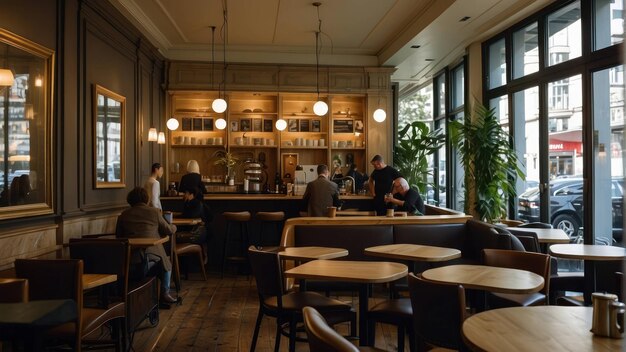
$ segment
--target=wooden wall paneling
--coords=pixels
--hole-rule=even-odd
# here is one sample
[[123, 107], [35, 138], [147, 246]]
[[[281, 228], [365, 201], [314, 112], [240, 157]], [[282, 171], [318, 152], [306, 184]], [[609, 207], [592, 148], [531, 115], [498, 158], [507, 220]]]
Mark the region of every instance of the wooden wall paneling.
[[55, 224], [48, 225], [24, 227], [12, 230], [4, 230], [0, 236], [0, 270], [6, 269], [12, 266], [15, 259], [31, 257], [35, 256], [58, 249], [56, 236], [58, 226]]
[[117, 221], [120, 211], [114, 211], [116, 212], [94, 215], [90, 215], [68, 219], [64, 219], [60, 226], [63, 234], [61, 243], [68, 243], [70, 238], [80, 238], [84, 235], [91, 234], [114, 233], [115, 231]]
[[[82, 90], [85, 105], [84, 114], [84, 166], [83, 171], [85, 196], [81, 208], [85, 210], [93, 210], [106, 209], [117, 206], [125, 206], [125, 198], [128, 189], [132, 187], [136, 176], [135, 144], [136, 140], [135, 135], [136, 131], [135, 122], [137, 118], [137, 96], [136, 49], [135, 44], [131, 42], [114, 29], [109, 27], [107, 22], [91, 13], [85, 11], [85, 24], [82, 28], [84, 39], [81, 43], [83, 56], [81, 63], [85, 72]], [[93, 84], [99, 84], [125, 97], [126, 101], [125, 147], [126, 188], [117, 189], [95, 190], [93, 184], [93, 127], [92, 104]]]

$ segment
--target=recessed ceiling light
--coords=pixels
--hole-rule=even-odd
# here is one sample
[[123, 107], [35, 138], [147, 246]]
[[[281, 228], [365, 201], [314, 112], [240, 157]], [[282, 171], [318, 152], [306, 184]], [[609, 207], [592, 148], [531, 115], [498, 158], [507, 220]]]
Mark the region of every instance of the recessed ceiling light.
[[416, 49], [422, 47], [419, 45], [413, 45], [410, 47]]
[[424, 59], [426, 60], [424, 61], [431, 62], [435, 60], [431, 58], [427, 58], [428, 59]]
[[460, 22], [464, 22], [470, 19], [472, 17], [466, 16], [462, 17], [459, 21]]

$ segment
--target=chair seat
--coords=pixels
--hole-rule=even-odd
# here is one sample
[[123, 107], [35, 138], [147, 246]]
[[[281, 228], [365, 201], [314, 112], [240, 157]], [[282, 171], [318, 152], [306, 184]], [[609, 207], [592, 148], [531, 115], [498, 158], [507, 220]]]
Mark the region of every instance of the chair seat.
[[521, 294], [490, 293], [489, 293], [488, 297], [489, 303], [489, 308], [499, 308], [519, 306], [522, 307], [531, 306], [542, 305], [546, 303], [546, 297], [543, 293]]
[[[351, 310], [351, 306], [341, 301], [324, 296], [314, 292], [294, 292], [282, 296], [283, 308], [284, 310], [295, 311], [301, 311], [303, 307], [310, 306], [314, 307], [321, 312], [342, 310], [347, 311]], [[274, 309], [278, 309], [277, 304], [277, 297], [270, 297], [264, 300], [264, 304], [269, 308]]]
[[[110, 304], [109, 309], [95, 308], [83, 308], [82, 325], [83, 323], [82, 332], [82, 336], [87, 336], [108, 321], [119, 318], [125, 318], [125, 304], [121, 302]], [[46, 334], [47, 336], [59, 338], [66, 340], [67, 339], [71, 339], [74, 335], [75, 330], [74, 323], [67, 323], [51, 329]]]
[[584, 298], [581, 296], [561, 296], [556, 299], [556, 304], [560, 306], [585, 306], [584, 302]]
[[280, 221], [284, 220], [285, 215], [284, 212], [280, 211], [278, 212], [257, 212], [256, 215], [257, 220], [262, 221]]
[[225, 220], [230, 221], [249, 221], [251, 217], [251, 213], [247, 211], [243, 211], [245, 212], [224, 212], [223, 215]]
[[411, 320], [413, 313], [410, 300], [409, 298], [400, 298], [398, 299], [390, 299], [377, 304], [369, 309], [368, 316], [372, 319], [381, 322], [395, 323], [399, 320]]
[[177, 243], [176, 246], [176, 254], [179, 255], [195, 254], [200, 253], [202, 252], [202, 248], [200, 245], [191, 243]]

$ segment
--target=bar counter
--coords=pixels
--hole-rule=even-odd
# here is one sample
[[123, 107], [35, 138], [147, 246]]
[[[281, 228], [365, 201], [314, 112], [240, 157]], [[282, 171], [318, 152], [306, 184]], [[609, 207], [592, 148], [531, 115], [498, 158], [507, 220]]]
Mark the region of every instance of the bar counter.
[[[209, 266], [214, 270], [221, 266], [224, 238], [225, 224], [222, 213], [248, 211], [253, 215], [249, 225], [250, 243], [259, 243], [259, 223], [255, 218], [255, 213], [262, 211], [266, 212], [283, 211], [286, 219], [299, 217], [301, 211], [306, 211], [306, 206], [302, 200], [302, 195], [267, 194], [263, 193], [256, 194], [252, 193], [215, 193], [211, 194], [204, 194], [204, 200], [214, 214], [214, 219], [210, 225], [212, 234], [208, 241], [208, 254]], [[342, 209], [346, 209], [362, 211], [373, 211], [373, 197], [366, 195], [340, 195], [340, 199], [344, 202]], [[183, 204], [182, 195], [174, 197], [161, 196], [162, 209], [181, 213]], [[263, 234], [262, 244], [265, 246], [278, 245], [280, 241], [281, 233], [277, 232], [270, 235], [267, 228], [268, 233]]]

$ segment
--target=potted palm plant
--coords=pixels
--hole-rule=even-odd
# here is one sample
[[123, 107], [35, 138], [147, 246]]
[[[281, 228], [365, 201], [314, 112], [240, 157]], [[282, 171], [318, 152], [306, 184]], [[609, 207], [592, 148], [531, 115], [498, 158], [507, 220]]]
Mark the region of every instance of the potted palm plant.
[[450, 136], [452, 145], [456, 147], [465, 171], [465, 212], [490, 223], [498, 222], [507, 215], [507, 197], [516, 198], [515, 182], [517, 177], [525, 179], [516, 153], [512, 146], [512, 138], [500, 125], [494, 109], [489, 109], [477, 102], [474, 105], [473, 114], [462, 121], [453, 121], [450, 125]]
[[402, 128], [398, 134], [398, 142], [394, 150], [394, 165], [405, 178], [411, 187], [417, 190], [421, 194], [426, 194], [428, 182], [428, 176], [432, 176], [432, 170], [429, 166], [428, 161], [428, 157], [437, 151], [442, 145], [445, 139], [441, 129], [431, 131], [427, 123], [418, 120], [408, 123]]

